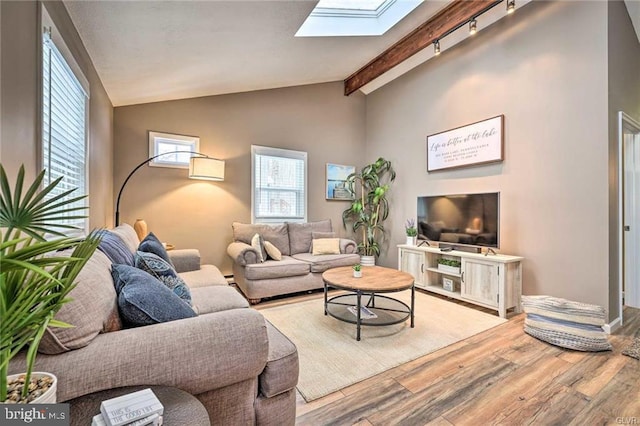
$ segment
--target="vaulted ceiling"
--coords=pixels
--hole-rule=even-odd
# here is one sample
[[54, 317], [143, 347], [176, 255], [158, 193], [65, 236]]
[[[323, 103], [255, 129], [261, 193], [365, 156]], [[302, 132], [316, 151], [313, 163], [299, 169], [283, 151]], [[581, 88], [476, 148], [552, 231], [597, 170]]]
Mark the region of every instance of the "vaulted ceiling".
[[[152, 0], [127, 1], [65, 1], [65, 5], [91, 57], [113, 105], [117, 106], [344, 80], [447, 7], [450, 0], [427, 0], [382, 36], [350, 37], [293, 37], [314, 7], [317, 1], [299, 0], [158, 1]], [[424, 49], [373, 82], [374, 89], [433, 55]], [[640, 40], [640, 1], [625, 0]], [[504, 17], [504, 8], [497, 8], [483, 16], [484, 26]], [[469, 35], [465, 30], [460, 30], [446, 38], [451, 46]], [[437, 26], [420, 35], [428, 44], [437, 32]], [[517, 0], [518, 8], [532, 0]], [[380, 62], [390, 62], [384, 56]]]

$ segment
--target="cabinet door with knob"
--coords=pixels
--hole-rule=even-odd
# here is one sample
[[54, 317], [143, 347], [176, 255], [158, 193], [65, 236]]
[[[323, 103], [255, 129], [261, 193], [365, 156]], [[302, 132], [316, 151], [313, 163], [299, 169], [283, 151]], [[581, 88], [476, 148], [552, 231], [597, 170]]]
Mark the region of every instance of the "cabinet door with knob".
[[425, 287], [425, 253], [422, 251], [414, 251], [405, 249], [400, 251], [400, 257], [399, 261], [400, 269], [401, 270], [410, 274], [414, 277], [414, 284], [418, 287]]
[[461, 292], [462, 298], [493, 307], [497, 307], [499, 303], [499, 277], [500, 265], [494, 262], [471, 259], [462, 259], [462, 275]]

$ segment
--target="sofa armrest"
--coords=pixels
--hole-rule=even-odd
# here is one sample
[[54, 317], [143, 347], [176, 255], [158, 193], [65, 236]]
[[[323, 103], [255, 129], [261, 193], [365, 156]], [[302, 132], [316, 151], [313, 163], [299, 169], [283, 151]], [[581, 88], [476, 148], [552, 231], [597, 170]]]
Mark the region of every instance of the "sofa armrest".
[[[46, 371], [55, 374], [58, 379], [58, 401], [65, 401], [87, 394], [116, 387], [140, 385], [160, 385], [176, 387], [193, 394], [197, 394], [257, 377], [266, 365], [268, 354], [268, 337], [264, 318], [259, 312], [251, 309], [234, 309], [171, 322], [101, 334], [86, 347], [56, 355], [38, 354], [34, 371]], [[10, 371], [22, 373], [25, 369], [25, 356], [24, 351], [11, 360]]]
[[178, 273], [196, 271], [200, 269], [201, 259], [199, 250], [195, 249], [180, 249], [176, 250], [171, 250], [167, 252], [172, 263], [173, 263], [174, 267]]
[[348, 239], [340, 238], [340, 252], [343, 254], [347, 254], [356, 253], [357, 251], [357, 246], [356, 242], [350, 239]]
[[236, 241], [228, 245], [227, 251], [228, 255], [232, 258], [234, 262], [241, 266], [245, 266], [249, 264], [253, 264], [258, 263], [258, 254], [256, 250], [250, 245], [245, 243]]

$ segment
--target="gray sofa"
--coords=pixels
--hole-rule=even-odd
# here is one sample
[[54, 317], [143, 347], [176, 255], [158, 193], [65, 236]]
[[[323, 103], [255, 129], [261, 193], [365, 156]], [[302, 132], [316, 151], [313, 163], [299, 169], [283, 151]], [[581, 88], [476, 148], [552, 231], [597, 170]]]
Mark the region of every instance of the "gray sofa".
[[[196, 396], [207, 409], [212, 424], [226, 424], [293, 425], [295, 421], [295, 387], [298, 377], [298, 357], [295, 345], [269, 323], [228, 283], [214, 265], [200, 265], [198, 250], [177, 250], [169, 252], [176, 269], [190, 287], [194, 308], [200, 314], [196, 317], [142, 327], [123, 329], [118, 310], [115, 291], [110, 272], [112, 262], [101, 252], [97, 250], [78, 276], [78, 284], [71, 294], [72, 301], [64, 305], [56, 317], [75, 326], [68, 329], [50, 329], [43, 339], [34, 371], [48, 371], [58, 377], [57, 400], [61, 402], [108, 389], [140, 385], [158, 385], [179, 388]], [[121, 225], [113, 231], [124, 240], [130, 250], [135, 251], [139, 239], [130, 225]], [[24, 354], [19, 354], [10, 365], [10, 373], [22, 373], [25, 368]]]
[[[233, 260], [234, 281], [251, 303], [259, 303], [262, 298], [316, 289], [323, 287], [322, 274], [326, 269], [342, 266], [349, 266], [360, 262], [360, 257], [357, 253], [356, 242], [341, 237], [339, 242], [340, 254], [332, 254], [312, 255], [311, 246], [314, 238], [330, 237], [333, 232], [330, 219], [322, 221], [305, 223], [287, 223], [276, 225], [233, 223], [233, 242], [227, 247], [227, 253]], [[251, 245], [252, 236], [259, 233], [264, 241], [269, 241], [279, 249], [282, 255], [282, 260], [269, 259], [260, 263], [258, 251]]]

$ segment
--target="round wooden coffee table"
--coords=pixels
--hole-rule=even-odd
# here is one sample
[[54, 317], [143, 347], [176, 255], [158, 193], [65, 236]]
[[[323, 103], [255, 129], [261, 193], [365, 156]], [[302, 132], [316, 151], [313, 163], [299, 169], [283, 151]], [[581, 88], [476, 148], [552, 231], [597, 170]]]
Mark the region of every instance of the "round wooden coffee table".
[[[351, 266], [328, 269], [322, 275], [324, 283], [324, 314], [329, 315], [339, 320], [356, 324], [356, 340], [360, 341], [361, 326], [384, 326], [401, 323], [410, 318], [410, 326], [414, 328], [414, 315], [415, 297], [414, 278], [408, 273], [384, 267], [376, 266], [362, 268], [362, 277], [358, 278], [353, 277], [353, 270]], [[400, 300], [380, 294], [403, 291], [411, 288], [411, 302], [410, 306]], [[328, 298], [328, 287], [347, 290], [349, 293]], [[362, 303], [362, 296], [368, 297], [367, 303]]]

